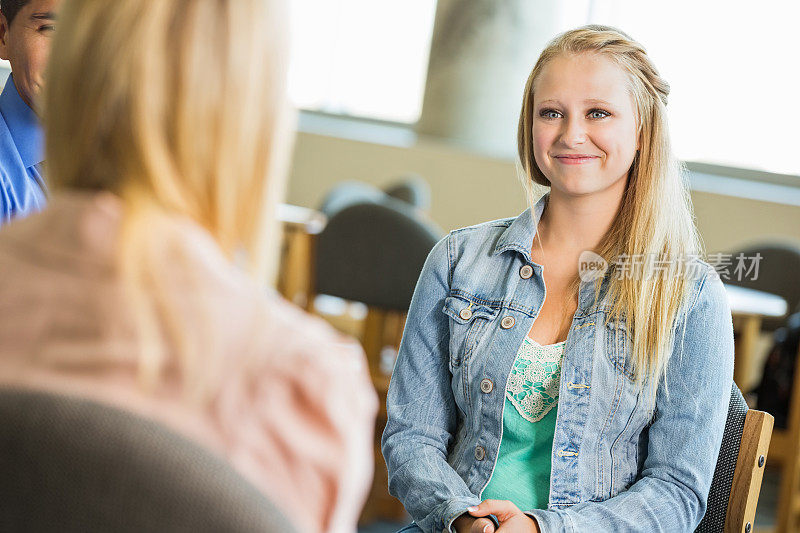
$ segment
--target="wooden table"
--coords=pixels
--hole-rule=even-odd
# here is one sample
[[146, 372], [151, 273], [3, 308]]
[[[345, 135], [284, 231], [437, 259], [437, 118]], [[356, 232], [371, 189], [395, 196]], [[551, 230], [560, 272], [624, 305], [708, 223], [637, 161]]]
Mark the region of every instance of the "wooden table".
[[734, 380], [742, 391], [748, 391], [753, 384], [751, 380], [753, 373], [753, 361], [758, 338], [761, 331], [761, 325], [763, 317], [783, 317], [787, 311], [787, 302], [779, 296], [764, 292], [737, 286], [725, 284], [729, 302], [734, 321], [735, 343]]

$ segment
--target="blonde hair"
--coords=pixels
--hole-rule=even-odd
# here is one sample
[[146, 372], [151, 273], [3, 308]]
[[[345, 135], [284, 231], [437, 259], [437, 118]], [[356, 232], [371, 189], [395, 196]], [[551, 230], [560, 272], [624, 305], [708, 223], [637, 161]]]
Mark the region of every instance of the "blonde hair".
[[111, 191], [123, 201], [124, 213], [119, 243], [120, 267], [134, 303], [144, 340], [139, 368], [141, 380], [152, 385], [162, 371], [165, 353], [156, 336], [168, 337], [177, 344], [183, 372], [191, 375], [202, 347], [192, 332], [180, 331], [178, 311], [159, 299], [157, 261], [159, 233], [166, 219], [186, 218], [206, 229], [230, 260], [244, 251], [249, 272], [263, 284], [274, 261], [271, 234], [274, 202], [282, 191], [290, 115], [285, 100], [286, 61], [285, 8], [281, 0], [116, 0], [112, 1], [70, 0], [59, 11], [59, 30], [54, 39], [43, 100], [48, 177], [55, 188]]
[[[702, 246], [695, 226], [688, 189], [680, 164], [671, 153], [666, 113], [669, 85], [660, 76], [642, 46], [620, 30], [606, 26], [591, 25], [561, 33], [548, 44], [540, 56], [527, 81], [518, 128], [518, 152], [531, 201], [534, 183], [549, 186], [549, 182], [536, 163], [533, 153], [533, 109], [536, 81], [546, 65], [556, 57], [568, 54], [594, 53], [611, 60], [626, 72], [637, 118], [640, 148], [632, 164], [620, 207], [611, 227], [594, 251], [606, 259], [639, 255], [667, 261], [665, 270], [653, 270], [642, 280], [627, 276], [610, 276], [607, 296], [615, 301], [607, 319], [625, 316], [628, 328], [632, 333], [632, 355], [637, 381], [642, 385], [649, 377], [653, 393], [666, 368], [672, 349], [674, 323], [689, 288], [687, 277], [680, 272], [680, 260], [702, 255]], [[571, 294], [576, 294], [580, 281], [576, 276]], [[595, 296], [597, 300], [602, 279], [595, 282]]]

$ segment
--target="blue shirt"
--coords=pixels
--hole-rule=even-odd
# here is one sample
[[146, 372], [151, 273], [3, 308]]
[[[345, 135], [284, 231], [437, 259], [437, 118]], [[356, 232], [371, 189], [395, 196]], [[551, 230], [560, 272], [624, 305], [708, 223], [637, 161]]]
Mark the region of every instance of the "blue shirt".
[[10, 75], [0, 96], [0, 226], [14, 218], [43, 209], [46, 202], [46, 187], [42, 177], [41, 166], [43, 159], [43, 133], [38, 118], [31, 107], [26, 104], [17, 91], [12, 77]]

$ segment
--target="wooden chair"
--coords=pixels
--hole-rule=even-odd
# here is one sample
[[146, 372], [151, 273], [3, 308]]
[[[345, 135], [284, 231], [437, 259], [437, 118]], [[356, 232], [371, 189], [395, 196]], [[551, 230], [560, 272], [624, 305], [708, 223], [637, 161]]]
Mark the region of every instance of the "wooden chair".
[[781, 466], [781, 482], [778, 497], [777, 519], [776, 524], [778, 533], [790, 533], [798, 530], [798, 518], [800, 518], [800, 348], [796, 360], [786, 428], [779, 428], [774, 431], [770, 449], [770, 458]]
[[752, 531], [774, 419], [769, 413], [753, 410], [749, 410], [737, 386], [733, 384], [724, 435], [708, 499], [706, 513], [695, 533], [726, 532], [750, 533]]

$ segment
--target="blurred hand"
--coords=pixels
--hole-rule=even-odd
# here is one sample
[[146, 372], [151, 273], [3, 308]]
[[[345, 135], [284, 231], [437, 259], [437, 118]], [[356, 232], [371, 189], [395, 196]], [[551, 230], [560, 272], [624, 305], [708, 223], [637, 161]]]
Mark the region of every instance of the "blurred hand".
[[[491, 514], [495, 515], [500, 523], [497, 533], [541, 533], [536, 520], [525, 514], [513, 503], [507, 500], [485, 500], [477, 506], [468, 508], [469, 515], [476, 517], [476, 521]], [[494, 525], [489, 521], [490, 527], [486, 529], [485, 533], [490, 533], [494, 532]], [[468, 533], [484, 533], [483, 529], [476, 531], [473, 529]]]

